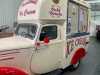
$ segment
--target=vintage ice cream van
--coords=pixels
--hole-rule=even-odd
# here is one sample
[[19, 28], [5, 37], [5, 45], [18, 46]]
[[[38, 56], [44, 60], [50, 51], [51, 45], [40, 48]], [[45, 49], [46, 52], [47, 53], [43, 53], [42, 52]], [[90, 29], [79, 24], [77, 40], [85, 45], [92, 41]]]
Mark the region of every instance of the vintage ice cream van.
[[79, 66], [80, 62], [86, 54], [87, 52], [87, 47], [89, 40], [89, 6], [85, 1], [81, 0], [23, 0], [23, 1], [20, 6], [18, 12], [17, 22], [18, 24], [15, 30], [16, 35], [12, 36], [14, 37], [4, 38], [0, 39], [0, 75], [27, 75], [42, 74], [50, 72], [54, 70], [63, 70], [69, 66], [71, 65], [73, 69], [75, 69]]

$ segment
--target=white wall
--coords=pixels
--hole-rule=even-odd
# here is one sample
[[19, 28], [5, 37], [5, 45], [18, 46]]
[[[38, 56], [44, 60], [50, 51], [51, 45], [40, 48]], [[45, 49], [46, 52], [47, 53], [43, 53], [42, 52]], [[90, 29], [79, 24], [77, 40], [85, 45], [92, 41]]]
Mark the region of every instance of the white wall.
[[21, 0], [0, 0], [0, 25], [7, 25], [12, 26], [14, 22], [15, 21], [16, 21], [17, 12], [19, 5], [21, 2]]
[[22, 1], [23, 0], [14, 0], [14, 4], [13, 7], [15, 5], [14, 9], [15, 8], [14, 12], [15, 16], [15, 22], [17, 19], [17, 13], [20, 5]]
[[90, 30], [91, 36], [96, 36], [96, 25], [100, 25], [100, 11], [92, 11], [91, 14], [92, 19], [91, 22], [92, 20]]
[[91, 12], [92, 20], [99, 21], [100, 21], [100, 11], [93, 11]]

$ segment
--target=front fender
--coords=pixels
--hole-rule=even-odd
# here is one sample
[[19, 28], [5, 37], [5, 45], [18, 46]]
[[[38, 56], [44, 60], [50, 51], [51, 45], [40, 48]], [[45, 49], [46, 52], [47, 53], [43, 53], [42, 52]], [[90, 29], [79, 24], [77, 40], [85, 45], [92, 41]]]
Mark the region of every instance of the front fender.
[[27, 75], [29, 74], [19, 69], [12, 67], [0, 67], [0, 75]]

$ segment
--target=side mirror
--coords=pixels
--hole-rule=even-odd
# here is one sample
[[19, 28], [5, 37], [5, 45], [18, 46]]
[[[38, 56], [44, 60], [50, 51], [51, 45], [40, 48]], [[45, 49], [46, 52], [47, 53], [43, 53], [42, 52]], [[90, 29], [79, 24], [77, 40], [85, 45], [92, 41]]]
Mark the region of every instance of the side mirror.
[[45, 44], [48, 44], [50, 41], [48, 36], [45, 36], [43, 41], [44, 41]]

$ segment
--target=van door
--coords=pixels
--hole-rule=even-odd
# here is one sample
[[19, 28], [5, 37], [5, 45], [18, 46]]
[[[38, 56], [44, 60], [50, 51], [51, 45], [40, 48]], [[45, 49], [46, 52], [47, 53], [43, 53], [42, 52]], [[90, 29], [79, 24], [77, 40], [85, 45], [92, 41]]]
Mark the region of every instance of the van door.
[[[59, 37], [60, 34], [58, 30], [60, 30], [60, 29], [59, 25], [54, 24], [50, 25], [51, 24], [47, 25], [46, 25], [42, 27], [41, 32], [39, 37], [39, 41], [40, 45], [38, 43], [38, 45], [35, 55], [34, 55], [32, 63], [35, 63], [39, 65], [39, 67], [38, 72], [40, 70], [41, 73], [48, 72], [56, 69], [59, 68], [60, 63], [60, 59], [62, 54], [63, 47], [62, 46], [62, 41], [60, 39], [60, 35]], [[49, 39], [46, 41], [46, 42], [45, 44], [44, 39], [45, 37]]]

